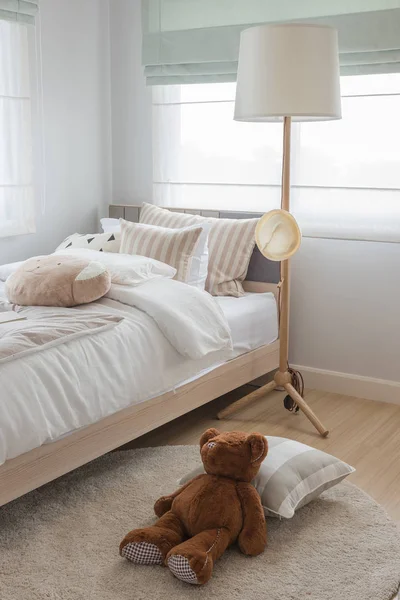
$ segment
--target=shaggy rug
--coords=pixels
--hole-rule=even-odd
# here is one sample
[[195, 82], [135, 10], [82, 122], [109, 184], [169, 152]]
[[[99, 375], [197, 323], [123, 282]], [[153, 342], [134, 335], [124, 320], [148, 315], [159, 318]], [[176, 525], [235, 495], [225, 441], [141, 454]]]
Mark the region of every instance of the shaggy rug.
[[395, 523], [389, 519], [383, 509], [357, 487], [345, 482], [323, 494], [320, 499], [303, 508], [290, 520], [268, 519], [268, 546], [264, 554], [254, 558], [244, 557], [234, 545], [217, 563], [212, 580], [203, 587], [194, 587], [175, 579], [168, 569], [160, 566], [136, 566], [118, 556], [118, 545], [125, 534], [132, 528], [153, 522], [152, 505], [158, 497], [175, 489], [178, 478], [200, 462], [198, 447], [177, 446], [134, 450], [109, 454], [7, 505], [0, 509], [0, 600], [157, 600], [162, 598], [176, 600], [192, 598], [230, 600], [297, 600], [301, 598], [312, 600], [390, 600], [398, 590], [400, 578], [400, 535]]

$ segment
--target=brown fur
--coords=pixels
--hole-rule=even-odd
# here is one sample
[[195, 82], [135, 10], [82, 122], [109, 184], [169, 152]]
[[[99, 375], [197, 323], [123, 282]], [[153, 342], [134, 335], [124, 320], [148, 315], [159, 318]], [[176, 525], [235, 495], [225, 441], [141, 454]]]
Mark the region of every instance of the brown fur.
[[199, 475], [168, 496], [161, 497], [155, 504], [154, 509], [159, 519], [154, 526], [131, 531], [120, 544], [120, 552], [128, 543], [147, 542], [157, 546], [167, 564], [169, 558], [176, 554], [186, 557], [200, 584], [206, 583], [211, 577], [214, 563], [223, 553], [228, 546], [237, 541], [240, 549], [245, 554], [254, 556], [263, 552], [266, 544], [266, 526], [264, 514], [259, 496], [250, 482], [256, 475], [268, 449], [266, 438], [256, 433], [229, 432], [221, 433], [212, 428], [207, 430], [200, 439], [200, 451], [206, 474]]

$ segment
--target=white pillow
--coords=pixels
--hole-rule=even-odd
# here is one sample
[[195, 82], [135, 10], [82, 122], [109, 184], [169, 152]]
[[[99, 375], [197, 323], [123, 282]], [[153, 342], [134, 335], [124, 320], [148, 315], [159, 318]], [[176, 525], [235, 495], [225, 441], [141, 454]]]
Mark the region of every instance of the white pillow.
[[[296, 510], [304, 506], [317, 497], [324, 491], [339, 483], [350, 474], [356, 471], [353, 467], [333, 456], [321, 451], [296, 441], [280, 437], [266, 436], [268, 443], [268, 454], [262, 463], [258, 473], [252, 483], [259, 494], [266, 516], [290, 518], [294, 516]], [[205, 473], [202, 466], [182, 477], [178, 484], [182, 484], [201, 473]]]
[[67, 237], [56, 249], [56, 251], [63, 249], [76, 248], [85, 248], [105, 252], [112, 252], [116, 253], [119, 252], [120, 244], [120, 232], [108, 233], [84, 234], [75, 233]]
[[102, 218], [100, 221], [102, 229], [104, 233], [111, 233], [120, 231], [121, 227], [120, 226], [119, 219], [111, 218]]
[[17, 270], [25, 261], [21, 261], [12, 263], [5, 264], [0, 266], [0, 281], [1, 281], [5, 282], [9, 276]]
[[152, 279], [161, 278], [167, 278], [172, 279], [176, 273], [176, 269], [159, 261], [143, 256], [104, 252], [82, 248], [69, 248], [57, 250], [54, 254], [59, 255], [74, 255], [89, 260], [99, 262], [106, 266], [111, 276], [111, 280], [113, 284], [136, 286]]
[[[200, 235], [198, 243], [193, 254], [189, 277], [187, 283], [204, 291], [208, 272], [208, 238], [211, 227], [211, 223], [201, 223], [202, 232]], [[198, 225], [194, 225], [193, 227], [198, 227]], [[164, 229], [161, 226], [160, 229]]]
[[[204, 290], [208, 272], [208, 237], [212, 224], [211, 222], [203, 222], [195, 225], [198, 227], [200, 226], [203, 230], [201, 234], [193, 255], [188, 279], [186, 283], [202, 290]], [[120, 232], [121, 227], [118, 219], [110, 218], [104, 218], [100, 220], [103, 231], [107, 233]], [[160, 229], [169, 229], [155, 225], [150, 226]]]

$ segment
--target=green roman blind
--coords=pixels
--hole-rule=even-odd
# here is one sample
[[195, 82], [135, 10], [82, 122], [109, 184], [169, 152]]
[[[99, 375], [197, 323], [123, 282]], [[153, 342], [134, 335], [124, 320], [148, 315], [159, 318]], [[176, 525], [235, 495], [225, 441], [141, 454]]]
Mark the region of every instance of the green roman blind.
[[25, 23], [35, 25], [35, 17], [38, 11], [39, 0], [0, 0], [0, 19]]
[[167, 0], [142, 0], [142, 60], [148, 85], [236, 81], [240, 34], [243, 29], [263, 23], [284, 22], [307, 22], [330, 25], [338, 29], [341, 75], [392, 73], [400, 71], [400, 0], [285, 0]]

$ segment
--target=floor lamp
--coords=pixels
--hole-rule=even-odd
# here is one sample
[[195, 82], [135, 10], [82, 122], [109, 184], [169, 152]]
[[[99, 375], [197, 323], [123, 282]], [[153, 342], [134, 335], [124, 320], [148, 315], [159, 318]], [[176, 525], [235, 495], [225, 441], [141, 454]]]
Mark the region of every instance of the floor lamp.
[[272, 381], [254, 392], [232, 404], [218, 414], [219, 419], [232, 413], [277, 387], [282, 387], [313, 424], [321, 435], [327, 437], [328, 431], [295, 388], [288, 366], [290, 273], [289, 259], [299, 247], [301, 238], [300, 230], [290, 212], [290, 149], [292, 120], [299, 121], [332, 120], [341, 118], [338, 43], [336, 30], [329, 27], [306, 24], [274, 24], [254, 27], [244, 30], [241, 35], [234, 119], [239, 121], [260, 122], [270, 122], [283, 121], [283, 149], [281, 209], [268, 212], [260, 219], [256, 233], [256, 241], [260, 250], [268, 259], [281, 261], [280, 302], [280, 348], [279, 367]]

